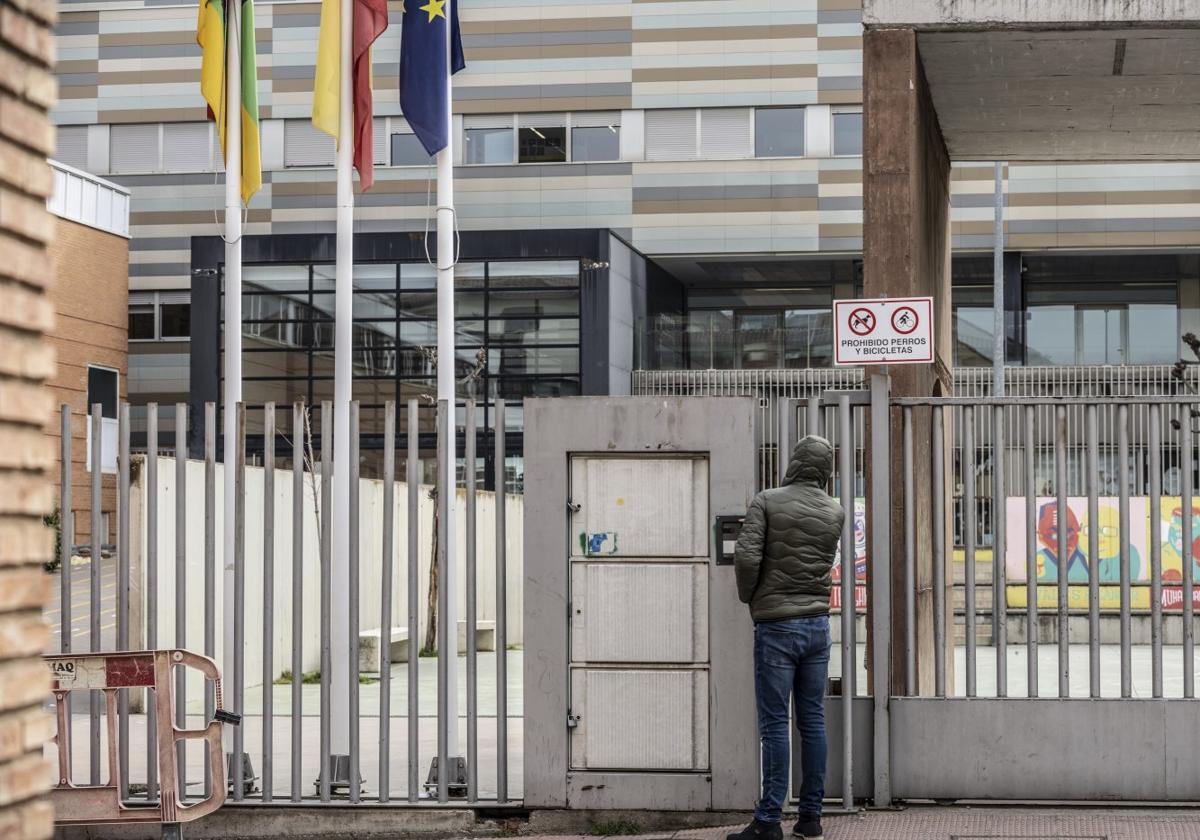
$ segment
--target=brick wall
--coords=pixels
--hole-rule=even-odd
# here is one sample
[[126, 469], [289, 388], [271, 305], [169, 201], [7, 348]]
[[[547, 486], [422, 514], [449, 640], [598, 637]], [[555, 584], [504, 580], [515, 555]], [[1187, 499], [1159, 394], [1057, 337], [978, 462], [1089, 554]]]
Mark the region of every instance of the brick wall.
[[[56, 487], [59, 481], [61, 443], [59, 405], [70, 404], [72, 416], [72, 501], [75, 541], [80, 545], [90, 541], [91, 519], [91, 476], [86, 463], [87, 411], [87, 371], [89, 364], [118, 370], [121, 400], [126, 399], [128, 363], [128, 239], [62, 218], [56, 218], [54, 238], [49, 248], [55, 282], [48, 292], [55, 314], [54, 326], [48, 338], [57, 362], [57, 371], [48, 382], [52, 407], [47, 417], [46, 432], [51, 439], [52, 458], [51, 475]], [[109, 516], [105, 541], [116, 540], [116, 475], [102, 476], [101, 511]]]
[[53, 452], [42, 428], [52, 403], [42, 383], [54, 374], [54, 355], [43, 335], [52, 327], [53, 312], [46, 293], [53, 274], [47, 248], [54, 235], [54, 220], [44, 206], [52, 183], [45, 157], [53, 152], [53, 132], [46, 114], [57, 93], [51, 70], [55, 53], [50, 28], [56, 16], [56, 0], [0, 0], [0, 423], [0, 837], [10, 840], [50, 837], [53, 813], [44, 792], [52, 780], [41, 748], [50, 735], [51, 721], [42, 708], [50, 682], [39, 657], [49, 637], [40, 612], [50, 583], [41, 566], [52, 552], [52, 537], [40, 519], [53, 505], [52, 488], [46, 473]]

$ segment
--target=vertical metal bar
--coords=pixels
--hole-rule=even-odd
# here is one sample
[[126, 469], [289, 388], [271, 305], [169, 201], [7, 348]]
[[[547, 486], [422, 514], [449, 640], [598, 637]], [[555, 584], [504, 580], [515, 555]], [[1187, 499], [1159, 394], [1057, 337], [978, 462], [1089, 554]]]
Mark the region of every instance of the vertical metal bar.
[[1025, 458], [1026, 546], [1027, 638], [1027, 696], [1033, 698], [1039, 697], [1038, 676], [1038, 640], [1039, 624], [1038, 620], [1037, 545], [1037, 491], [1035, 475], [1036, 423], [1036, 410], [1032, 405], [1025, 408], [1025, 439], [1024, 454]]
[[1007, 456], [1005, 406], [997, 404], [993, 410], [994, 425], [992, 506], [993, 550], [993, 624], [995, 633], [997, 696], [1003, 698], [1008, 696], [1007, 651], [1007, 590], [1006, 567], [1007, 537], [1007, 483], [1006, 478]]
[[965, 625], [966, 649], [966, 693], [968, 697], [975, 697], [977, 692], [977, 680], [976, 595], [975, 584], [976, 562], [976, 493], [975, 470], [975, 436], [974, 407], [964, 406], [962, 416], [963, 441], [960, 456], [960, 464], [963, 487], [962, 516], [964, 536]]
[[[91, 551], [90, 562], [90, 597], [89, 601], [90, 641], [89, 650], [94, 653], [101, 649], [101, 606], [102, 521], [102, 437], [103, 431], [102, 406], [98, 403], [91, 406], [91, 490], [90, 497], [91, 511], [90, 534]], [[90, 783], [97, 786], [100, 782], [101, 748], [100, 717], [101, 693], [94, 690], [89, 693], [90, 742]]]
[[[244, 715], [244, 691], [245, 685], [244, 662], [245, 628], [245, 532], [246, 412], [245, 403], [239, 401], [236, 405], [236, 425], [234, 463], [235, 472], [234, 481], [234, 600], [232, 617], [234, 649], [233, 700], [235, 714]], [[244, 766], [244, 727], [236, 726], [233, 732], [233, 801], [241, 801], [244, 797], [245, 787]], [[228, 468], [230, 460], [227, 455], [226, 462]]]
[[853, 707], [856, 677], [856, 644], [855, 515], [854, 511], [855, 493], [854, 446], [851, 432], [852, 418], [848, 395], [841, 394], [838, 401], [840, 440], [838, 477], [841, 503], [845, 514], [841, 539], [841, 651], [842, 777], [842, 796], [844, 809], [854, 809], [853, 775]]
[[935, 680], [935, 696], [946, 697], [946, 614], [945, 591], [946, 551], [946, 490], [944, 405], [932, 406], [932, 441], [933, 549], [933, 613]]
[[360, 402], [354, 399], [349, 406], [349, 484], [348, 515], [349, 523], [348, 586], [349, 590], [348, 629], [349, 648], [345, 653], [349, 659], [350, 676], [349, 681], [349, 799], [353, 804], [361, 800], [360, 745], [360, 677], [358, 652], [360, 628], [360, 496], [359, 487], [360, 465]]
[[416, 803], [419, 797], [419, 727], [418, 662], [419, 652], [417, 640], [419, 617], [418, 589], [419, 585], [419, 426], [420, 414], [418, 401], [414, 399], [408, 402], [406, 479], [408, 502], [407, 525], [407, 624], [408, 646], [407, 669], [407, 709], [406, 713], [408, 766], [407, 792], [409, 803]]
[[[186, 445], [187, 421], [187, 403], [176, 403], [174, 441], [175, 481], [175, 616], [174, 643], [177, 648], [187, 649], [187, 614], [187, 575], [186, 556], [187, 552], [186, 477], [187, 452]], [[175, 670], [175, 693], [176, 727], [186, 728], [186, 671], [178, 666]], [[185, 742], [181, 741], [176, 744], [178, 785], [180, 801], [187, 799], [186, 747]]]
[[[146, 618], [145, 629], [146, 649], [151, 650], [157, 649], [158, 641], [158, 459], [159, 443], [158, 420], [158, 403], [151, 402], [147, 406], [147, 448], [145, 489], [146, 531], [146, 552], [143, 560], [146, 577]], [[146, 709], [147, 743], [146, 759], [147, 765], [147, 784], [146, 799], [152, 801], [158, 799], [158, 763], [156, 702], [153, 691], [148, 689], [144, 694]]]
[[874, 738], [873, 750], [874, 784], [874, 805], [885, 808], [891, 805], [889, 698], [891, 694], [890, 668], [891, 664], [890, 518], [891, 514], [890, 481], [890, 423], [889, 378], [884, 374], [872, 374], [870, 381], [871, 443], [871, 476], [870, 547], [871, 623]]
[[[60, 408], [60, 481], [59, 514], [60, 541], [59, 550], [60, 576], [60, 653], [67, 654], [73, 652], [73, 617], [72, 602], [73, 598], [72, 565], [75, 538], [73, 504], [73, 471], [71, 406], [63, 403]], [[64, 718], [63, 737], [69, 749], [73, 720], [69, 705]], [[148, 766], [153, 767], [155, 762], [149, 762]]]
[[1086, 407], [1086, 425], [1088, 460], [1087, 470], [1088, 564], [1089, 645], [1090, 697], [1100, 697], [1100, 676], [1099, 543], [1100, 529], [1098, 493], [1099, 483], [1098, 425], [1097, 406], [1093, 404]]
[[437, 550], [436, 555], [438, 587], [437, 646], [437, 796], [439, 803], [447, 803], [449, 796], [449, 727], [457, 723], [448, 720], [449, 698], [449, 632], [456, 632], [456, 628], [450, 628], [448, 620], [448, 593], [445, 584], [447, 576], [447, 541], [450, 537], [448, 526], [448, 498], [455, 490], [446, 479], [455, 473], [446, 467], [449, 455], [450, 413], [454, 408], [445, 400], [439, 400], [437, 407], [437, 503], [438, 509]]
[[273, 794], [274, 704], [273, 700], [274, 672], [274, 561], [275, 523], [275, 434], [276, 418], [274, 401], [264, 405], [264, 430], [263, 449], [264, 471], [263, 544], [263, 651], [262, 674], [263, 710], [262, 733], [262, 798], [265, 803], [273, 800]]
[[322, 401], [320, 413], [321, 464], [320, 547], [320, 655], [321, 667], [320, 680], [319, 765], [318, 792], [322, 803], [331, 800], [331, 709], [330, 684], [332, 661], [330, 642], [331, 626], [331, 541], [333, 410], [331, 401]]
[[496, 556], [496, 696], [497, 732], [497, 804], [508, 802], [508, 721], [507, 717], [508, 699], [507, 664], [507, 585], [506, 458], [506, 402], [498, 398], [495, 402], [494, 432], [495, 440]]
[[[118, 574], [116, 598], [117, 604], [116, 626], [117, 640], [117, 650], [130, 650], [130, 428], [129, 405], [123, 401], [119, 405], [118, 428], [119, 453], [118, 460], [119, 470], [117, 512], [118, 516], [117, 541]], [[129, 736], [129, 689], [122, 689], [118, 695], [118, 717], [120, 766], [125, 769], [120, 775], [119, 795], [122, 801], [128, 798]]]
[[478, 737], [477, 647], [476, 642], [477, 610], [477, 564], [476, 435], [476, 405], [474, 399], [466, 401], [465, 412], [464, 466], [466, 484], [465, 511], [466, 619], [467, 713], [467, 801], [472, 802], [477, 801]]
[[[216, 619], [215, 615], [216, 593], [216, 469], [217, 437], [217, 414], [215, 402], [205, 402], [204, 532], [204, 654], [215, 659]], [[215, 712], [215, 688], [212, 682], [206, 680], [205, 701], [205, 721], [211, 721]], [[205, 750], [205, 768], [204, 793], [206, 797], [211, 795], [211, 773], [209, 753]]]
[[1120, 545], [1120, 625], [1121, 697], [1129, 698], [1132, 694], [1131, 653], [1131, 624], [1130, 603], [1131, 587], [1129, 566], [1131, 549], [1129, 490], [1130, 473], [1129, 466], [1129, 435], [1130, 427], [1129, 408], [1127, 404], [1121, 404], [1118, 408], [1118, 433], [1119, 521], [1121, 534]]
[[1058, 599], [1058, 672], [1060, 697], [1069, 697], [1069, 585], [1068, 576], [1070, 559], [1067, 524], [1069, 520], [1066, 458], [1068, 445], [1067, 414], [1064, 406], [1057, 406], [1055, 413], [1056, 444], [1055, 449], [1055, 478], [1056, 506], [1055, 529], [1057, 538], [1056, 551], [1057, 559], [1056, 588]]
[[1192, 546], [1193, 534], [1193, 518], [1192, 513], [1193, 495], [1194, 437], [1192, 413], [1196, 408], [1190, 404], [1183, 407], [1183, 424], [1181, 432], [1182, 512], [1182, 541], [1183, 589], [1182, 593], [1184, 698], [1190, 699], [1195, 697], [1194, 592], [1194, 562]]
[[393, 608], [392, 599], [394, 558], [396, 403], [390, 400], [385, 403], [383, 442], [383, 487], [384, 491], [381, 569], [381, 593], [379, 657], [380, 683], [378, 755], [379, 801], [386, 804], [390, 798], [391, 665], [391, 629], [393, 625]]
[[[903, 502], [905, 537], [904, 585], [905, 589], [905, 693], [909, 696], [916, 695], [916, 590], [915, 525], [912, 408], [906, 405], [903, 409], [903, 450], [904, 498]], [[843, 447], [848, 443], [843, 439]]]
[[292, 435], [292, 557], [291, 584], [292, 619], [291, 634], [291, 694], [290, 701], [291, 747], [291, 801], [301, 802], [302, 788], [303, 696], [302, 687], [303, 663], [304, 567], [305, 497], [304, 477], [305, 472], [306, 432], [308, 407], [302, 402], [295, 402], [293, 406]]
[[1161, 465], [1161, 406], [1155, 403], [1148, 407], [1148, 464], [1150, 484], [1149, 493], [1150, 517], [1152, 537], [1150, 541], [1151, 595], [1152, 697], [1159, 698], [1163, 697], [1162, 624], [1162, 586], [1161, 539], [1158, 531], [1161, 521], [1162, 472]]

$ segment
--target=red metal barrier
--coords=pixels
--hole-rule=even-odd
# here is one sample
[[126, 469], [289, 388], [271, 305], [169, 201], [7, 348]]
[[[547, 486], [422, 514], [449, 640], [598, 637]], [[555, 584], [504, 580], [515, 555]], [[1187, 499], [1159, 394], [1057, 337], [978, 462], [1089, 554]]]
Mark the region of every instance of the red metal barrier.
[[[197, 819], [218, 809], [226, 799], [220, 716], [200, 729], [176, 729], [172, 669], [178, 666], [193, 667], [214, 683], [217, 710], [223, 705], [219, 669], [211, 659], [183, 650], [165, 650], [44, 656], [52, 672], [56, 710], [58, 771], [51, 797], [57, 825], [160, 823], [166, 827]], [[118, 726], [117, 703], [120, 689], [151, 688], [156, 712], [159, 800], [136, 804], [121, 801], [121, 782], [128, 768], [121, 767], [118, 755]], [[70, 731], [70, 691], [102, 691], [105, 702], [107, 727], [108, 783], [101, 785], [77, 785], [72, 781]], [[210, 796], [185, 805], [179, 799], [176, 743], [197, 738], [207, 742]]]

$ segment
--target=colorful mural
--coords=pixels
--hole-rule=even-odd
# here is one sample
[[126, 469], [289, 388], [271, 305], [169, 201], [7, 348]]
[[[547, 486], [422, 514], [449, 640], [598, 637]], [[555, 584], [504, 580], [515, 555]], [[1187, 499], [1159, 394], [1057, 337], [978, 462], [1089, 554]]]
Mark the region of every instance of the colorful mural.
[[[854, 539], [855, 561], [855, 581], [861, 583], [866, 582], [867, 551], [865, 498], [856, 498], [854, 504]], [[838, 583], [841, 579], [841, 553], [840, 545], [831, 571], [833, 583]]]
[[[1067, 500], [1065, 523], [1067, 542], [1066, 576], [1068, 583], [1088, 583], [1091, 568], [1096, 567], [1101, 583], [1120, 583], [1120, 536], [1118, 499], [1104, 496], [1098, 500], [1098, 515], [1095, 523], [1089, 522], [1087, 498], [1072, 497]], [[1055, 498], [1037, 498], [1036, 503], [1037, 581], [1055, 583], [1059, 578], [1058, 537], [1058, 504]], [[1006, 572], [1009, 581], [1015, 582], [1027, 580], [1026, 553], [1026, 501], [1022, 496], [1007, 499]], [[1130, 551], [1129, 558], [1130, 580], [1136, 583], [1149, 581], [1148, 554], [1150, 528], [1148, 503], [1144, 496], [1129, 499], [1130, 521]], [[1088, 556], [1092, 527], [1097, 529], [1098, 558]]]

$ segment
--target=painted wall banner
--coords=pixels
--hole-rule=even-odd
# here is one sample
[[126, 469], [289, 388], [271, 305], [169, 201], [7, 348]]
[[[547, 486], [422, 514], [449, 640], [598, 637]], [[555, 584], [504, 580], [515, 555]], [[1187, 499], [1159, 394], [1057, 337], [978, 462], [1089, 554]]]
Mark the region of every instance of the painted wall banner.
[[929, 363], [933, 362], [933, 308], [932, 297], [856, 300], [837, 300], [833, 302], [835, 361], [836, 365], [853, 365], [876, 364], [881, 365]]
[[[1183, 588], [1179, 586], [1163, 586], [1161, 604], [1165, 612], [1182, 612], [1184, 600]], [[1099, 606], [1102, 611], [1113, 612], [1120, 610], [1120, 586], [1102, 585], [1099, 589]], [[1068, 605], [1070, 610], [1081, 611], [1088, 609], [1088, 589], [1086, 585], [1068, 584]], [[1135, 611], [1149, 611], [1151, 591], [1149, 586], [1143, 584], [1131, 587], [1130, 608]], [[1039, 610], [1053, 611], [1057, 609], [1057, 586], [1039, 584], [1037, 598]], [[1027, 588], [1023, 585], [1009, 585], [1006, 592], [1007, 606], [1014, 609], [1025, 609], [1027, 605]], [[1200, 586], [1193, 588], [1193, 605], [1200, 614]]]
[[[1068, 559], [1066, 563], [1068, 584], [1088, 583], [1092, 568], [1096, 569], [1101, 584], [1120, 584], [1120, 525], [1118, 499], [1114, 497], [1099, 497], [1097, 522], [1088, 521], [1086, 497], [1069, 497], [1064, 522], [1067, 530]], [[1130, 580], [1135, 583], [1149, 583], [1149, 560], [1151, 539], [1160, 540], [1164, 585], [1179, 584], [1183, 579], [1183, 551], [1182, 500], [1177, 497], [1162, 497], [1160, 522], [1151, 523], [1148, 497], [1131, 497], [1129, 503], [1130, 554], [1129, 559]], [[1036, 500], [1037, 581], [1053, 583], [1058, 580], [1057, 534], [1058, 506], [1055, 498], [1040, 498]], [[1025, 542], [1026, 524], [1025, 498], [1011, 496], [1007, 501], [1007, 533], [1006, 570], [1009, 581], [1027, 581]], [[1195, 579], [1200, 581], [1200, 502], [1193, 502], [1194, 529], [1191, 554]], [[1088, 557], [1092, 528], [1098, 529], [1098, 558]]]

